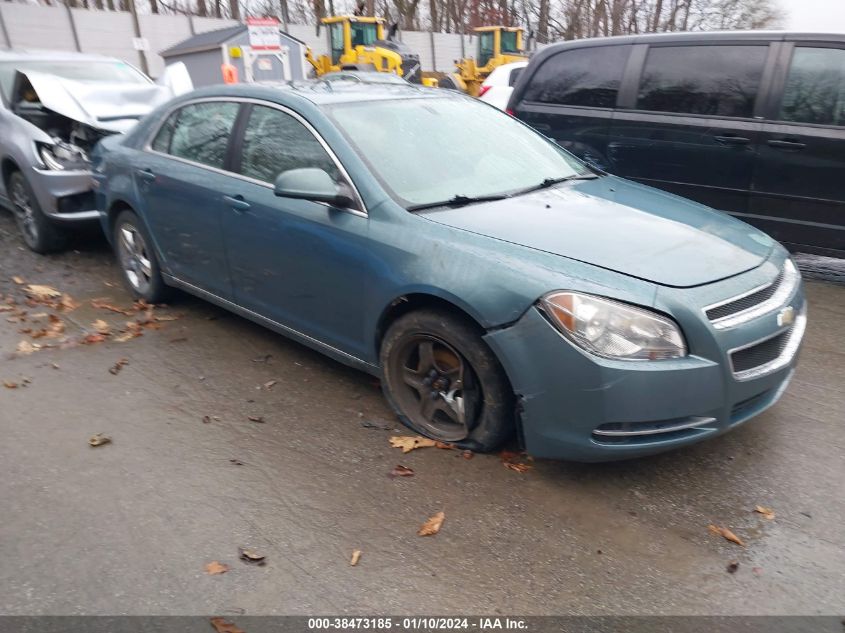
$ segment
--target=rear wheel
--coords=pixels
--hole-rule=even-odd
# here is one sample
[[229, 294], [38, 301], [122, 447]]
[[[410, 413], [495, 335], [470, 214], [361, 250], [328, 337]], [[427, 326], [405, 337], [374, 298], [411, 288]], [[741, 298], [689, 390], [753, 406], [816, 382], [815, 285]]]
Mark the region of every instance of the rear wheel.
[[26, 245], [35, 252], [43, 254], [59, 250], [65, 245], [65, 236], [61, 230], [53, 224], [43, 212], [31, 188], [21, 172], [15, 171], [10, 175], [7, 185], [17, 226]]
[[414, 431], [431, 438], [476, 451], [493, 451], [512, 434], [514, 426], [514, 406], [513, 395], [505, 374], [494, 355], [481, 338], [477, 328], [467, 321], [445, 311], [435, 310], [422, 310], [404, 315], [392, 324], [385, 335], [380, 354], [384, 379], [383, 388], [387, 399], [403, 423]]
[[161, 275], [159, 265], [150, 238], [138, 217], [133, 211], [125, 210], [118, 217], [114, 225], [114, 246], [124, 283], [134, 296], [149, 303], [160, 303], [169, 296], [170, 288], [166, 286]]

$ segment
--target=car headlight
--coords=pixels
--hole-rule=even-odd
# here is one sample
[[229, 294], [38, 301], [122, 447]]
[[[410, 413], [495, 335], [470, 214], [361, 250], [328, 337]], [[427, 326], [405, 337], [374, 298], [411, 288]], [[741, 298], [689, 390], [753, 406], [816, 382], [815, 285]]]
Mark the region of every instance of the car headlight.
[[72, 144], [56, 139], [52, 143], [37, 142], [38, 153], [41, 159], [48, 169], [56, 171], [67, 170], [83, 170], [88, 169], [89, 163], [86, 153], [80, 148]]
[[658, 360], [684, 357], [688, 354], [685, 342], [679, 327], [670, 319], [650, 311], [600, 297], [572, 292], [561, 291], [551, 293], [543, 297], [540, 302], [545, 312], [564, 335], [581, 348], [603, 357], [627, 360]]

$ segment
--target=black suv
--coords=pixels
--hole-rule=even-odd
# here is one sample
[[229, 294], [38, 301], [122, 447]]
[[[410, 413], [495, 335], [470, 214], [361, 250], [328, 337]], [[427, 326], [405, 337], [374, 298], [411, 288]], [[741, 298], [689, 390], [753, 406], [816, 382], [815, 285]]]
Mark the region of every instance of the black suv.
[[779, 32], [661, 34], [573, 41], [549, 46], [535, 55], [521, 76], [508, 105], [510, 112], [585, 160], [609, 172], [676, 193], [738, 216], [796, 250], [845, 257], [845, 35], [796, 34]]

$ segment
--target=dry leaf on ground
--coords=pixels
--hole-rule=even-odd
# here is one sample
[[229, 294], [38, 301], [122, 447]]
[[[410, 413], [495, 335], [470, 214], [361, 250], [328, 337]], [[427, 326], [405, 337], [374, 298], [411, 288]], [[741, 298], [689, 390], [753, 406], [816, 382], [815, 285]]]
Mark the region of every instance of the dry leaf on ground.
[[470, 450], [464, 450], [462, 453], [462, 457], [467, 460], [473, 459], [474, 455], [474, 453]]
[[13, 276], [12, 279], [13, 282], [18, 285], [22, 285], [26, 282], [25, 281], [24, 279], [18, 276]]
[[111, 442], [111, 438], [101, 433], [98, 433], [89, 438], [88, 442], [90, 446], [95, 447], [101, 446], [107, 444]]
[[429, 447], [433, 447], [437, 445], [437, 441], [419, 436], [391, 436], [389, 439], [391, 446], [395, 448], [401, 448], [403, 453], [407, 453], [418, 448]]
[[31, 297], [38, 300], [44, 300], [57, 298], [63, 295], [62, 293], [54, 288], [44, 285], [30, 284], [25, 287], [25, 292]]
[[265, 556], [260, 554], [254, 550], [247, 548], [238, 548], [239, 558], [246, 563], [262, 566], [266, 564]]
[[502, 462], [505, 467], [516, 472], [522, 473], [526, 472], [532, 468], [530, 465], [522, 463], [516, 463], [508, 461]]
[[221, 563], [217, 561], [213, 561], [205, 565], [205, 571], [210, 575], [217, 575], [225, 573], [229, 570], [229, 566]]
[[770, 520], [775, 519], [775, 512], [771, 509], [760, 505], [756, 505], [754, 509], [755, 512], [762, 515], [765, 519]]
[[265, 421], [263, 417], [261, 416], [248, 416], [248, 420], [253, 422], [260, 423], [264, 423]]
[[745, 543], [736, 535], [732, 531], [727, 528], [722, 527], [711, 524], [708, 526], [708, 530], [712, 533], [721, 536], [727, 540], [743, 547], [745, 547]]
[[86, 335], [81, 342], [84, 344], [93, 344], [100, 343], [106, 340], [106, 335], [99, 333], [94, 333]]
[[402, 465], [397, 465], [390, 471], [389, 475], [391, 478], [400, 477], [406, 477], [413, 476], [414, 472], [412, 469]]
[[9, 389], [17, 389], [19, 385], [15, 382], [9, 381], [4, 381], [3, 386]]
[[445, 512], [440, 511], [428, 519], [420, 528], [418, 532], [418, 536], [425, 536], [436, 535], [440, 530], [445, 519]]
[[92, 307], [99, 309], [103, 309], [107, 310], [127, 316], [132, 316], [138, 310], [127, 309], [121, 308], [113, 305], [107, 302], [103, 299], [94, 299], [90, 302]]
[[277, 380], [270, 380], [263, 384], [263, 387], [268, 390], [272, 388], [273, 386], [277, 384]]
[[34, 344], [24, 340], [25, 341], [20, 341], [16, 348], [16, 352], [21, 355], [28, 355], [42, 348], [39, 344]]
[[109, 372], [113, 375], [117, 375], [125, 365], [129, 362], [127, 358], [120, 358], [113, 366], [109, 368]]
[[210, 623], [217, 633], [246, 633], [233, 623], [228, 621], [221, 617], [210, 618]]
[[105, 321], [101, 319], [98, 319], [93, 322], [91, 326], [97, 333], [105, 335], [109, 334], [111, 330], [111, 326]]
[[79, 303], [73, 299], [70, 295], [63, 294], [59, 303], [60, 304], [56, 307], [60, 310], [68, 312], [72, 311], [79, 307]]
[[360, 559], [362, 552], [361, 550], [355, 549], [357, 550], [353, 550], [352, 555], [350, 561], [350, 565], [352, 566], [356, 566]]

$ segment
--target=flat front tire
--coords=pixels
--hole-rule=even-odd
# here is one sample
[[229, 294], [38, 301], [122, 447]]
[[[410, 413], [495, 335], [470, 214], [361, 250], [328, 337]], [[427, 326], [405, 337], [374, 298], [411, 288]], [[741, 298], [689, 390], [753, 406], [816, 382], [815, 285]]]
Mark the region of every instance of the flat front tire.
[[383, 378], [382, 382], [384, 394], [401, 421], [413, 431], [430, 438], [475, 451], [485, 452], [494, 450], [510, 437], [514, 430], [514, 396], [504, 371], [493, 353], [482, 339], [478, 328], [468, 320], [444, 310], [424, 309], [403, 315], [390, 325], [382, 342], [380, 356]]

